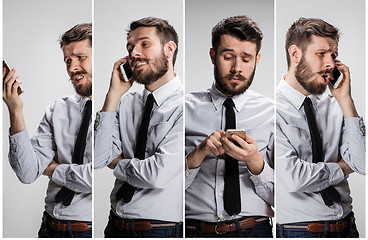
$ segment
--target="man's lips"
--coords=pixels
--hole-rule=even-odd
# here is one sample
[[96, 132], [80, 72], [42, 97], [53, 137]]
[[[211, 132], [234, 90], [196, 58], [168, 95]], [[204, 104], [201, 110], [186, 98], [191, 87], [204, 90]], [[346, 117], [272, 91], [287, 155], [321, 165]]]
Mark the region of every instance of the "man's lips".
[[73, 77], [73, 81], [75, 85], [79, 85], [82, 84], [84, 77], [84, 75], [82, 74], [78, 74]]
[[330, 79], [330, 74], [325, 74], [327, 73], [323, 74], [322, 75], [322, 80], [323, 84], [327, 85], [329, 83]]

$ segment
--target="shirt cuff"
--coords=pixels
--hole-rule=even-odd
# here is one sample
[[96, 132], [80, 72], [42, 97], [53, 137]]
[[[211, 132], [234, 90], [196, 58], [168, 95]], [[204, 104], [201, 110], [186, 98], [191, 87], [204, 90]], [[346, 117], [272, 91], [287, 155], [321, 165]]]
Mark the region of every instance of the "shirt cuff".
[[343, 172], [341, 168], [338, 164], [333, 162], [328, 162], [330, 163], [325, 163], [329, 170], [329, 183], [330, 185], [334, 185], [340, 183], [344, 178], [345, 177]]
[[263, 183], [270, 182], [274, 182], [274, 169], [272, 169], [264, 160], [264, 167], [261, 173], [257, 175], [252, 174], [249, 170], [250, 175], [250, 178], [254, 184], [255, 185], [262, 185]]
[[365, 136], [365, 125], [363, 119], [363, 118], [356, 117], [353, 117], [349, 118], [344, 118], [344, 123], [347, 135], [348, 134], [359, 134], [363, 136]]
[[114, 124], [116, 117], [116, 112], [97, 112], [96, 115], [95, 123], [94, 127], [95, 131], [99, 129], [99, 128], [103, 128], [108, 129], [106, 128], [111, 128], [115, 125]]
[[52, 175], [52, 181], [56, 183], [57, 185], [64, 186], [66, 185], [66, 172], [69, 166], [69, 164], [59, 164], [55, 169]]
[[[133, 161], [133, 159], [121, 159], [116, 166], [113, 171], [113, 175], [119, 180], [123, 182], [126, 182], [135, 187], [137, 187], [137, 184], [127, 175], [127, 171], [126, 170], [130, 164], [131, 161]], [[138, 161], [140, 161], [139, 159]]]
[[10, 155], [15, 155], [20, 152], [19, 149], [21, 146], [25, 146], [28, 142], [29, 144], [29, 137], [28, 132], [25, 128], [24, 130], [13, 135], [10, 135], [10, 127], [9, 129], [9, 135], [8, 133], [9, 139], [9, 143], [10, 149], [9, 151]]

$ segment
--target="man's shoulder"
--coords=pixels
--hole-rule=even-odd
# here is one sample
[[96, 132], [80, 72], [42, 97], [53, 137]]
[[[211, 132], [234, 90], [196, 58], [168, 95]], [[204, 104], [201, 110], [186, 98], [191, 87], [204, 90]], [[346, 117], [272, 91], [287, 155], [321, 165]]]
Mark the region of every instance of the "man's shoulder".
[[187, 94], [185, 96], [185, 102], [188, 103], [193, 103], [200, 102], [198, 103], [208, 100], [206, 99], [210, 99], [210, 89], [206, 89], [206, 90], [199, 91], [195, 91]]
[[248, 93], [249, 98], [252, 100], [263, 103], [266, 105], [274, 105], [274, 100], [268, 97], [253, 90], [248, 89], [247, 91]]

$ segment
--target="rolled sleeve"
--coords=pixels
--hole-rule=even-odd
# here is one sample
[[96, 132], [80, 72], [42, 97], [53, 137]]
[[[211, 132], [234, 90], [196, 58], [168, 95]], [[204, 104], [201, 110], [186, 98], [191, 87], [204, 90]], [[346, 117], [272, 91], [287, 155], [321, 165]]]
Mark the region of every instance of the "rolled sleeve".
[[340, 153], [345, 162], [348, 164], [351, 169], [360, 174], [365, 175], [365, 127], [364, 122], [362, 118], [344, 118], [344, 129], [342, 137], [342, 144], [340, 148]]
[[95, 146], [94, 157], [95, 155], [94, 162], [94, 168], [97, 169], [107, 166], [110, 163], [117, 157], [121, 155], [122, 150], [121, 149], [121, 143], [119, 135], [118, 124], [118, 114], [115, 112], [97, 112], [96, 116], [95, 125]]
[[52, 176], [52, 181], [61, 186], [64, 186], [75, 192], [82, 193], [92, 193], [92, 163], [87, 164], [78, 165], [76, 164], [61, 164], [57, 167], [55, 169]]

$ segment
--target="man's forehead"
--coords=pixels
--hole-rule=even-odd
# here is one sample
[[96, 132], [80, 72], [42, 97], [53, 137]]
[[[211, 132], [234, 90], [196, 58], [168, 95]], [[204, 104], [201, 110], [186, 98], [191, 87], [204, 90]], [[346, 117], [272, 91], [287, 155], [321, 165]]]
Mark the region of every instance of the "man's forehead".
[[311, 38], [310, 45], [309, 43], [308, 48], [315, 50], [323, 49], [337, 52], [338, 46], [337, 41], [329, 37], [324, 37], [313, 35]]
[[156, 27], [140, 27], [130, 32], [127, 38], [128, 44], [131, 43], [144, 39], [150, 39], [152, 40], [158, 37]]
[[63, 47], [63, 52], [64, 56], [73, 55], [80, 53], [91, 53], [92, 51], [92, 47], [88, 39], [80, 41], [72, 42], [68, 44]]
[[233, 36], [226, 34], [225, 34], [220, 37], [220, 43], [218, 49], [220, 52], [224, 50], [228, 51], [229, 50], [237, 51], [246, 53], [254, 55], [256, 54], [257, 45], [253, 42], [245, 40], [241, 40]]

